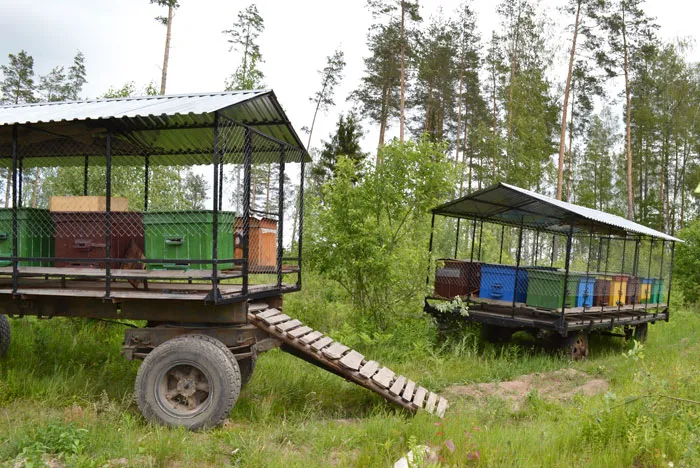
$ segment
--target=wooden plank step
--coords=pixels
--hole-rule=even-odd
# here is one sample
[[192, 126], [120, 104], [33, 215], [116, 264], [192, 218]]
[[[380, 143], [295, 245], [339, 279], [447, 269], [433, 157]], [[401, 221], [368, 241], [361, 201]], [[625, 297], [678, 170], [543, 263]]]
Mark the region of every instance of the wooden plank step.
[[279, 331], [286, 332], [299, 327], [304, 324], [302, 324], [302, 322], [296, 319], [294, 319], [287, 322], [285, 322], [276, 326], [276, 327]]
[[282, 314], [279, 310], [274, 308], [270, 308], [256, 314], [254, 315], [258, 318], [261, 319], [265, 319]]
[[287, 332], [288, 335], [293, 338], [297, 339], [313, 331], [310, 327], [306, 326], [296, 328]]
[[402, 394], [402, 399], [408, 402], [411, 402], [413, 398], [415, 385], [414, 381], [408, 380]]
[[401, 392], [404, 388], [407, 379], [403, 376], [399, 376], [392, 385], [389, 389], [389, 393], [395, 396], [399, 396]]
[[352, 370], [357, 371], [360, 367], [364, 358], [364, 356], [358, 352], [354, 350], [349, 350], [351, 351], [340, 359], [339, 364], [343, 367]]
[[430, 391], [427, 401], [425, 405], [425, 410], [432, 414], [434, 411], [438, 396], [434, 393]]
[[328, 337], [324, 337], [319, 340], [313, 343], [311, 346], [315, 351], [319, 352], [325, 347], [331, 344], [334, 341], [330, 338]]
[[265, 323], [270, 326], [274, 325], [291, 320], [291, 319], [292, 318], [285, 314], [279, 314], [281, 315], [276, 315], [272, 317], [265, 319], [264, 320]]
[[334, 342], [334, 343], [323, 350], [323, 354], [327, 357], [333, 360], [340, 359], [350, 348], [338, 342]]
[[380, 386], [384, 388], [388, 388], [394, 376], [394, 372], [389, 369], [383, 366], [371, 379]]
[[265, 303], [254, 303], [248, 305], [248, 312], [251, 313], [256, 314], [264, 311], [271, 308], [270, 307], [269, 305]]
[[419, 386], [415, 393], [415, 395], [413, 399], [413, 403], [420, 408], [423, 408], [424, 401], [427, 393], [427, 390], [421, 386]]
[[316, 331], [312, 331], [312, 332], [302, 337], [299, 341], [304, 344], [308, 345], [316, 341], [322, 337], [324, 335], [320, 332]]
[[366, 379], [368, 379], [376, 373], [379, 368], [379, 364], [374, 361], [368, 361], [359, 371], [360, 376]]
[[447, 400], [441, 397], [440, 398], [437, 407], [436, 413], [440, 418], [444, 417], [448, 404]]

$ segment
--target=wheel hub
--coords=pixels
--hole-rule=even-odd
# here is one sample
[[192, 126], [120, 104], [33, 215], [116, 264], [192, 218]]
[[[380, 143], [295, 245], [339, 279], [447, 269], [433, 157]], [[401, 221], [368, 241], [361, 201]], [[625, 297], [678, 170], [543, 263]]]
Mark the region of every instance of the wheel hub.
[[190, 415], [195, 414], [203, 410], [209, 402], [210, 392], [210, 385], [207, 376], [199, 369], [192, 365], [182, 364], [173, 367], [164, 373], [159, 386], [159, 392], [164, 408], [177, 415]]

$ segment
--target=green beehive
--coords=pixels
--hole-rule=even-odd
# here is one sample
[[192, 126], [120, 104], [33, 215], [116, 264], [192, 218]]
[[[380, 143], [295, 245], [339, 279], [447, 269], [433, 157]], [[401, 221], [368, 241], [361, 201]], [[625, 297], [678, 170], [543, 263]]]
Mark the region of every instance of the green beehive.
[[[528, 271], [529, 278], [528, 289], [526, 304], [529, 306], [546, 309], [561, 309], [564, 289], [565, 272], [561, 271], [530, 269]], [[568, 286], [566, 292], [566, 307], [574, 307], [576, 304], [576, 298], [578, 290], [578, 284], [582, 276], [577, 274], [569, 273], [568, 282]]]
[[[17, 251], [18, 257], [54, 257], [54, 225], [53, 220], [48, 210], [31, 208], [17, 208]], [[12, 208], [0, 209], [0, 257], [12, 257]], [[53, 261], [19, 261], [20, 266], [52, 266]], [[0, 260], [0, 266], [8, 266], [12, 264], [11, 259]]]
[[651, 291], [651, 296], [650, 303], [655, 304], [663, 303], [664, 287], [664, 279], [653, 279]]
[[[145, 231], [145, 255], [147, 259], [162, 259], [167, 261], [160, 263], [147, 263], [148, 267], [152, 269], [211, 269], [213, 264], [191, 263], [187, 260], [212, 260], [213, 232], [213, 211], [158, 211], [142, 213]], [[234, 226], [235, 214], [231, 212], [218, 212], [218, 232], [217, 251], [219, 260], [234, 259]], [[219, 269], [228, 269], [233, 267], [233, 263], [219, 264]]]

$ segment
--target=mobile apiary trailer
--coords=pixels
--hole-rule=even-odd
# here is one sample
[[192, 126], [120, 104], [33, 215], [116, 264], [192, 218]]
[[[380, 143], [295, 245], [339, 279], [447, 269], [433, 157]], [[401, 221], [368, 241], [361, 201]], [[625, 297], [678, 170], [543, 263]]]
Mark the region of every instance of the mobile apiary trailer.
[[444, 327], [465, 321], [480, 322], [487, 338], [505, 340], [518, 330], [527, 331], [538, 337], [546, 335], [575, 359], [588, 356], [588, 334], [594, 331], [610, 332], [618, 328], [625, 336], [645, 340], [649, 323], [670, 320], [670, 294], [675, 237], [611, 214], [558, 200], [504, 183], [500, 183], [434, 208], [430, 244], [431, 268], [426, 281], [433, 291], [425, 299], [425, 309]]
[[[218, 93], [46, 103], [0, 107], [0, 166], [7, 175], [8, 204], [0, 210], [0, 318], [0, 358], [10, 347], [10, 317], [38, 316], [45, 319], [61, 316], [145, 321], [145, 327], [126, 329], [123, 350], [126, 359], [143, 359], [135, 384], [135, 396], [141, 412], [151, 421], [195, 429], [217, 425], [227, 416], [254, 369], [258, 354], [276, 347], [371, 390], [410, 411], [422, 409], [442, 416], [448, 405], [444, 399], [283, 313], [283, 295], [301, 290], [305, 164], [311, 160], [271, 89]], [[32, 186], [22, 185], [29, 175]]]

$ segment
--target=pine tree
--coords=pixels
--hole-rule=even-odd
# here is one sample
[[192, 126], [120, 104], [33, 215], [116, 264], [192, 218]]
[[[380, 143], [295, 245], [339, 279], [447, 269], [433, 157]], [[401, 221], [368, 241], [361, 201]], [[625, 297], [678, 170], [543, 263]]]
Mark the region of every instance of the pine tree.
[[260, 16], [256, 4], [252, 4], [238, 13], [237, 20], [233, 25], [232, 29], [224, 30], [223, 34], [227, 35], [230, 46], [229, 51], [236, 49], [241, 55], [241, 62], [235, 72], [226, 83], [226, 90], [239, 90], [256, 89], [264, 87], [263, 81], [264, 75], [258, 67], [263, 60], [257, 40], [264, 30], [264, 19]]
[[78, 100], [81, 92], [84, 86], [87, 82], [86, 76], [87, 76], [85, 64], [85, 59], [84, 54], [79, 50], [74, 58], [73, 64], [69, 67], [67, 79], [68, 89], [66, 94], [68, 99], [73, 100]]
[[315, 109], [311, 126], [308, 131], [309, 135], [307, 148], [311, 148], [311, 139], [318, 112], [327, 112], [329, 108], [335, 105], [334, 98], [335, 89], [342, 79], [342, 74], [346, 64], [343, 51], [338, 48], [332, 55], [327, 57], [326, 62], [326, 66], [318, 72], [321, 76], [321, 88], [313, 96], [309, 98], [309, 101], [315, 104]]
[[389, 19], [389, 24], [393, 23], [397, 25], [399, 30], [400, 58], [400, 75], [399, 79], [400, 87], [399, 116], [399, 137], [401, 142], [404, 142], [405, 136], [405, 115], [407, 75], [407, 66], [406, 68], [407, 56], [411, 54], [412, 45], [409, 39], [412, 34], [411, 28], [411, 24], [420, 22], [422, 19], [419, 13], [419, 0], [410, 1], [406, 0], [368, 0], [367, 3], [375, 18], [385, 17]]
[[653, 40], [653, 31], [656, 27], [640, 7], [644, 0], [612, 0], [607, 4], [608, 8], [606, 12], [599, 17], [599, 24], [607, 34], [608, 50], [595, 55], [599, 64], [607, 73], [609, 77], [624, 76], [626, 119], [626, 178], [627, 206], [626, 215], [628, 219], [634, 219], [634, 195], [633, 172], [632, 137], [631, 114], [630, 57], [649, 40]]
[[9, 64], [0, 66], [3, 76], [3, 80], [0, 86], [3, 102], [9, 104], [19, 104], [36, 102], [34, 76], [34, 59], [23, 50], [16, 54], [8, 54]]
[[358, 120], [357, 116], [352, 113], [345, 115], [342, 114], [339, 116], [335, 133], [330, 135], [330, 141], [324, 141], [322, 150], [319, 159], [314, 165], [311, 172], [311, 176], [314, 186], [319, 187], [334, 177], [336, 170], [336, 165], [340, 157], [344, 157], [355, 162], [357, 170], [357, 180], [361, 178], [361, 167], [367, 155], [361, 149], [360, 141], [363, 135], [362, 129]]
[[400, 100], [400, 74], [399, 70], [400, 54], [400, 30], [394, 23], [387, 25], [378, 25], [372, 28], [368, 36], [368, 48], [370, 52], [370, 56], [364, 59], [365, 65], [365, 72], [359, 88], [351, 93], [349, 98], [359, 104], [359, 110], [361, 115], [368, 117], [379, 125], [379, 138], [377, 156], [377, 164], [380, 163], [380, 148], [384, 145], [386, 132], [391, 119], [398, 117]]

